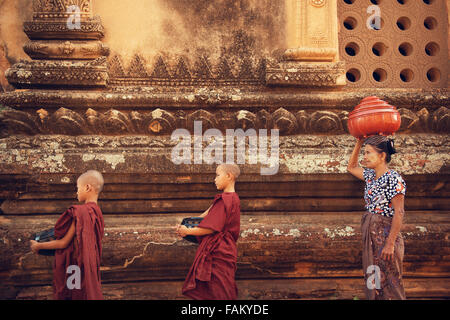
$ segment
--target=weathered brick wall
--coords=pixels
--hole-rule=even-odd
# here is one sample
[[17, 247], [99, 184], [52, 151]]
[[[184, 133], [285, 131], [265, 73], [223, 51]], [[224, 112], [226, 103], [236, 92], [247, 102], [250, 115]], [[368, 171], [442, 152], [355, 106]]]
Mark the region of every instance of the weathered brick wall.
[[[34, 299], [51, 297], [51, 258], [36, 256], [29, 252], [27, 240], [33, 232], [52, 226], [61, 212], [74, 201], [76, 174], [91, 167], [103, 172], [106, 184], [99, 203], [104, 212], [106, 225], [102, 269], [105, 296], [109, 298], [180, 298], [180, 286], [194, 256], [196, 246], [176, 238], [173, 227], [184, 217], [198, 214], [208, 207], [215, 192], [213, 185], [214, 165], [176, 166], [170, 160], [171, 143], [168, 138], [134, 137], [112, 137], [23, 136], [5, 138], [0, 141], [1, 152], [0, 163], [3, 190], [0, 194], [3, 200], [0, 233], [2, 292], [4, 298]], [[242, 203], [242, 221], [237, 274], [242, 299], [265, 298], [363, 298], [360, 221], [363, 210], [363, 184], [344, 172], [355, 139], [346, 135], [336, 136], [293, 136], [280, 138], [280, 173], [274, 176], [260, 176], [257, 166], [245, 164], [237, 187]], [[412, 134], [396, 136], [398, 153], [391, 166], [403, 174], [407, 182], [406, 215], [402, 232], [405, 239], [406, 253], [404, 263], [407, 295], [412, 298], [440, 298], [448, 296], [448, 264], [447, 260], [449, 221], [448, 158], [449, 143], [447, 135]]]

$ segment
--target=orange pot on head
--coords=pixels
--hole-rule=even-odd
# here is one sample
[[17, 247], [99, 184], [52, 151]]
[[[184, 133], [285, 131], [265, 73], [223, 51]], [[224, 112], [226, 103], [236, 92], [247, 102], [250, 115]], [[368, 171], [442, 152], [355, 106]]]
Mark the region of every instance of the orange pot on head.
[[397, 131], [401, 125], [401, 117], [397, 109], [386, 102], [374, 96], [370, 96], [363, 99], [359, 105], [349, 114], [348, 124], [348, 128], [351, 135], [357, 138], [364, 138], [369, 136], [378, 134], [383, 135], [391, 135]]

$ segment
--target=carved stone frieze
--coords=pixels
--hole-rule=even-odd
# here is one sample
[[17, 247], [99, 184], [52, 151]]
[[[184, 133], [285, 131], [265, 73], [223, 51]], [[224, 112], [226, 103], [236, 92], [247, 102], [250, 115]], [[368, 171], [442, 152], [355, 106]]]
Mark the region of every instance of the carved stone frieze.
[[109, 55], [109, 48], [99, 41], [90, 41], [64, 40], [58, 41], [41, 40], [37, 41], [29, 41], [24, 46], [24, 51], [33, 59], [63, 59], [86, 60], [90, 60]]
[[67, 25], [67, 21], [25, 21], [23, 30], [28, 37], [33, 40], [46, 39], [63, 39], [98, 40], [104, 37], [104, 28], [99, 17], [95, 17], [80, 21], [80, 28], [69, 29]]
[[[137, 53], [132, 59], [127, 69], [125, 68], [120, 55], [115, 55], [110, 58], [108, 62], [108, 67], [111, 86], [128, 86], [132, 85], [153, 86], [170, 86], [174, 87], [189, 86], [226, 86], [249, 85], [265, 85], [265, 73], [267, 61], [265, 58], [255, 58], [252, 60], [248, 58], [244, 58], [236, 62], [237, 66], [233, 68], [228, 60], [224, 58], [219, 59], [218, 63], [212, 63], [207, 57], [203, 56], [198, 57], [190, 61], [185, 57], [181, 56], [171, 62], [160, 56], [155, 59], [146, 59]], [[156, 61], [150, 66], [148, 65], [150, 60]]]
[[[123, 110], [110, 109], [105, 111], [97, 111], [91, 108], [83, 112], [64, 108], [53, 111], [42, 109], [32, 112], [21, 111], [8, 108], [0, 113], [0, 124], [3, 135], [12, 134], [24, 134], [28, 135], [45, 134], [83, 135], [87, 134], [116, 135], [140, 134], [145, 135], [170, 135], [176, 128], [185, 128], [194, 133], [194, 121], [201, 121], [203, 131], [213, 128], [219, 129], [224, 132], [228, 129], [279, 129], [280, 135], [313, 134], [348, 134], [347, 122], [348, 116], [348, 111], [324, 110], [317, 111], [311, 110], [302, 110], [296, 111], [280, 108], [272, 112], [263, 109], [255, 112], [243, 109], [237, 111], [219, 110], [214, 111], [202, 109], [191, 111], [180, 110], [176, 111], [157, 108], [149, 111]], [[446, 133], [450, 132], [450, 112], [448, 108], [442, 107], [429, 114], [426, 107], [417, 112], [402, 108], [399, 111], [402, 116], [402, 126], [399, 132], [427, 132]]]
[[47, 18], [53, 14], [63, 13], [67, 12], [67, 8], [71, 6], [77, 6], [80, 10], [81, 13], [87, 14], [91, 12], [91, 0], [33, 0], [33, 9], [35, 18]]
[[336, 87], [345, 85], [345, 66], [343, 62], [339, 62], [323, 64], [302, 62], [281, 62], [277, 67], [267, 67], [266, 82], [269, 85], [291, 86], [312, 87]]
[[333, 87], [345, 85], [345, 67], [343, 62], [339, 62], [323, 64], [292, 61], [286, 61], [278, 63], [272, 58], [256, 58], [252, 60], [245, 58], [238, 62], [238, 67], [233, 70], [226, 59], [220, 59], [217, 64], [213, 64], [205, 57], [199, 57], [192, 64], [185, 57], [179, 57], [176, 64], [172, 65], [159, 56], [151, 68], [147, 66], [147, 61], [141, 55], [135, 54], [127, 70], [125, 67], [120, 56], [115, 55], [109, 60], [108, 65], [111, 85], [120, 86], [132, 85], [155, 86], [221, 86], [254, 85], [322, 87]]

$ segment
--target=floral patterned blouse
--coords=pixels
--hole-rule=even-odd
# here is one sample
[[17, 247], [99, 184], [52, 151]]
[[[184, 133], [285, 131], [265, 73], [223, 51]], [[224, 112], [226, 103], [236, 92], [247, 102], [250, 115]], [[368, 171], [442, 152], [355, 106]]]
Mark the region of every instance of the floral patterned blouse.
[[380, 214], [384, 216], [392, 218], [394, 214], [394, 209], [391, 203], [392, 198], [399, 194], [406, 195], [406, 184], [402, 177], [394, 170], [390, 169], [376, 180], [376, 175], [375, 170], [366, 168], [364, 167], [363, 176], [366, 183], [364, 197], [366, 204], [365, 208], [370, 212]]

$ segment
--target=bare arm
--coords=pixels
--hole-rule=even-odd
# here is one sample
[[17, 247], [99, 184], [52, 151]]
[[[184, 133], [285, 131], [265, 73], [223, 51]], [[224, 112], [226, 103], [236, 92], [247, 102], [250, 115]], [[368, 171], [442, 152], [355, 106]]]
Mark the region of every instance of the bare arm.
[[181, 225], [176, 226], [176, 232], [180, 237], [184, 237], [188, 235], [199, 236], [201, 236], [213, 233], [214, 231], [210, 229], [198, 227], [191, 228], [187, 228], [187, 227], [183, 225]]
[[364, 180], [363, 173], [363, 168], [359, 166], [358, 165], [358, 159], [359, 155], [363, 142], [362, 140], [358, 140], [354, 148], [349, 160], [347, 168], [347, 171], [356, 177], [361, 180]]
[[394, 255], [394, 249], [395, 241], [401, 229], [405, 212], [404, 211], [404, 194], [399, 194], [392, 198], [391, 202], [394, 208], [394, 215], [389, 235], [386, 241], [385, 247], [383, 248], [381, 256], [382, 259], [393, 261]]
[[186, 228], [187, 230], [186, 234], [188, 235], [201, 236], [213, 233], [214, 231], [210, 229], [198, 227], [193, 227], [195, 228]]
[[62, 249], [66, 248], [72, 240], [75, 234], [75, 222], [72, 222], [72, 223], [68, 231], [62, 239], [49, 241], [50, 242], [44, 242], [40, 243], [33, 240], [31, 242], [31, 247], [32, 251], [37, 253], [39, 250], [43, 250]]

